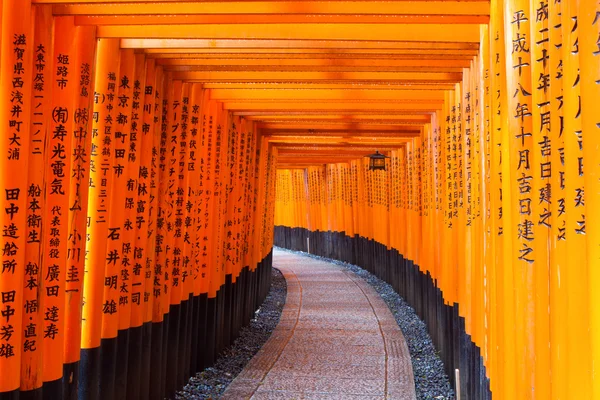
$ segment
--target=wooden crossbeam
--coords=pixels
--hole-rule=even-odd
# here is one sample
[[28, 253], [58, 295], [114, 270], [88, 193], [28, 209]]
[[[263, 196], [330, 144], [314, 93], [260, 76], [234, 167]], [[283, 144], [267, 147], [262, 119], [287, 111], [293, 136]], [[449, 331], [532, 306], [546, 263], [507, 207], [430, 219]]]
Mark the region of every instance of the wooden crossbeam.
[[121, 25], [97, 26], [97, 37], [118, 38], [134, 38], [185, 39], [189, 38], [210, 39], [260, 39], [307, 40], [378, 41], [479, 43], [480, 26], [476, 24], [454, 24], [450, 30], [446, 25], [436, 24], [317, 24], [312, 23], [300, 24], [252, 24], [238, 23], [236, 24], [200, 24], [178, 25]]
[[55, 15], [108, 16], [155, 16], [159, 15], [202, 16], [220, 15], [273, 16], [283, 17], [288, 16], [359, 16], [364, 17], [425, 16], [489, 16], [489, 0], [441, 1], [351, 1], [250, 1], [215, 1], [205, 2], [171, 1], [138, 2], [126, 1], [121, 2], [113, 1], [40, 0], [33, 0], [33, 4], [55, 4], [53, 11]]

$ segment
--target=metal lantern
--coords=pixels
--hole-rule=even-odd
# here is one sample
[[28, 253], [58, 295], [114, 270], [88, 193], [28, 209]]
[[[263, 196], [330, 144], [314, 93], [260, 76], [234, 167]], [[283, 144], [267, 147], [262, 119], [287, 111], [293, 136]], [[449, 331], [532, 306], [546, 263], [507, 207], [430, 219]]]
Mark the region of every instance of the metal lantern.
[[376, 151], [376, 153], [369, 155], [370, 160], [369, 163], [369, 170], [385, 170], [386, 168], [385, 162], [385, 158], [390, 158]]

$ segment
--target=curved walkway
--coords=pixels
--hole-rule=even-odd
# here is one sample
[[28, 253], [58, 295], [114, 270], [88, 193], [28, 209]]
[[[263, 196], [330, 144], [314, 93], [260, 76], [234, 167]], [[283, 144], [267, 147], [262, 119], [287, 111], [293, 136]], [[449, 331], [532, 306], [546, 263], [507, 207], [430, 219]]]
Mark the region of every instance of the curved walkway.
[[273, 266], [282, 272], [287, 282], [287, 299], [279, 324], [266, 344], [232, 383], [224, 394], [223, 399], [386, 399], [410, 400], [415, 399], [414, 380], [409, 352], [405, 340], [388, 307], [370, 285], [354, 274], [334, 264], [279, 250], [274, 250]]

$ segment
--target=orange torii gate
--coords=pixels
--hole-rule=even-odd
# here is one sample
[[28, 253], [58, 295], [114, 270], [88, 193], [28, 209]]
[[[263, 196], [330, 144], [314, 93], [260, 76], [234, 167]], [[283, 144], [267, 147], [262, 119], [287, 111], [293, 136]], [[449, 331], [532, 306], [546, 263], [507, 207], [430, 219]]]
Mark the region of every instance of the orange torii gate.
[[[596, 299], [600, 254], [598, 164], [594, 161], [600, 139], [597, 121], [600, 7], [591, 1], [529, 2], [520, 0], [270, 1], [1, 0], [0, 67], [0, 224], [3, 232], [0, 278], [0, 398], [160, 398], [171, 395], [191, 375], [209, 365], [248, 320], [269, 289], [272, 243], [363, 265], [391, 283], [415, 307], [425, 321], [452, 377], [458, 368], [465, 398], [535, 399], [600, 398], [600, 381], [594, 372], [600, 359], [600, 315]], [[387, 171], [369, 171], [365, 156], [378, 150], [390, 156]]]

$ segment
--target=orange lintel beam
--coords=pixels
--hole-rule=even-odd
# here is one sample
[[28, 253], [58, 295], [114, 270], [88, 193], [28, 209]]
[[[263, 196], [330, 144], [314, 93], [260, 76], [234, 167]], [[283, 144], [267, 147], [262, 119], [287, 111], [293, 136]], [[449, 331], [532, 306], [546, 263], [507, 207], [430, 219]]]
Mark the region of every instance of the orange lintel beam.
[[407, 130], [412, 131], [416, 130], [414, 126], [390, 125], [378, 125], [348, 122], [350, 123], [332, 124], [332, 123], [317, 125], [309, 122], [302, 124], [278, 123], [258, 123], [257, 127], [263, 130], [263, 132], [277, 130], [289, 132], [305, 132], [312, 129], [322, 131], [329, 130], [333, 131], [338, 130], [346, 131], [350, 130], [357, 131], [374, 131], [379, 132], [388, 131], [403, 131]]
[[420, 135], [421, 129], [402, 132], [350, 132], [346, 131], [340, 132], [325, 132], [317, 130], [310, 133], [306, 132], [297, 132], [293, 135], [280, 134], [275, 132], [264, 134], [265, 139], [272, 142], [291, 143], [301, 143], [305, 144], [316, 143], [345, 143], [349, 142], [356, 143], [381, 142], [403, 142], [406, 140], [410, 140], [417, 135]]
[[369, 115], [374, 117], [379, 116], [384, 116], [393, 114], [400, 115], [406, 115], [427, 117], [431, 117], [433, 112], [429, 112], [422, 110], [415, 109], [411, 110], [407, 110], [381, 109], [377, 110], [369, 109], [334, 109], [322, 110], [306, 108], [306, 109], [287, 110], [285, 109], [272, 109], [267, 111], [259, 109], [251, 110], [233, 110], [233, 115], [247, 117], [256, 117], [257, 120], [262, 116], [280, 115], [297, 116], [303, 115], [316, 116], [322, 116], [326, 117], [333, 116], [343, 116], [352, 115], [358, 113], [362, 115]]
[[264, 135], [265, 139], [271, 142], [296, 144], [301, 143], [349, 143], [368, 144], [374, 141], [378, 143], [404, 143], [411, 140], [415, 135], [411, 132], [403, 132], [399, 134], [382, 133], [381, 135], [369, 136], [354, 133], [350, 134], [346, 133], [342, 135], [339, 134], [335, 135], [324, 136], [306, 135], [306, 133], [296, 136], [270, 134]]
[[401, 58], [381, 58], [377, 59], [369, 58], [343, 57], [345, 58], [334, 57], [300, 58], [284, 56], [272, 57], [267, 58], [250, 56], [242, 59], [238, 57], [206, 58], [202, 57], [188, 58], [173, 58], [157, 60], [157, 65], [169, 66], [205, 66], [209, 67], [238, 66], [248, 67], [259, 66], [271, 66], [300, 68], [301, 67], [367, 67], [375, 69], [418, 67], [469, 68], [471, 64], [470, 60], [463, 59], [433, 58], [421, 58], [417, 56], [410, 58], [405, 57]]
[[[332, 53], [340, 52], [355, 51], [359, 49], [385, 51], [400, 50], [412, 50], [419, 54], [425, 52], [429, 49], [454, 51], [459, 50], [463, 51], [468, 50], [476, 52], [479, 47], [479, 43], [467, 42], [454, 42], [448, 39], [442, 42], [412, 41], [351, 40], [327, 40], [323, 38], [311, 39], [262, 39], [242, 38], [202, 39], [193, 34], [187, 38], [165, 40], [161, 39], [141, 38], [129, 38], [125, 35], [121, 42], [121, 48], [162, 49], [158, 52], [163, 52], [167, 49], [185, 49], [189, 51], [193, 49], [213, 50], [221, 48], [230, 48], [247, 49], [254, 48], [277, 49], [327, 49]], [[437, 50], [432, 54], [438, 54]]]
[[358, 111], [372, 113], [394, 110], [393, 111], [401, 114], [428, 113], [435, 112], [441, 108], [437, 103], [377, 103], [376, 106], [365, 103], [346, 103], [340, 104], [333, 102], [316, 102], [300, 102], [292, 103], [274, 102], [268, 103], [246, 102], [232, 102], [224, 104], [226, 109], [237, 112], [237, 115], [243, 116], [248, 111], [257, 111], [278, 110], [310, 112], [326, 112], [338, 114], [345, 114]]
[[157, 64], [168, 65], [193, 64], [204, 65], [225, 65], [229, 64], [246, 65], [255, 64], [262, 65], [266, 63], [273, 64], [281, 62], [293, 65], [310, 65], [322, 63], [326, 63], [342, 65], [346, 64], [367, 65], [371, 63], [384, 63], [384, 65], [403, 65], [407, 63], [439, 63], [450, 61], [469, 67], [472, 55], [465, 56], [461, 50], [453, 50], [453, 53], [438, 54], [424, 53], [403, 54], [387, 53], [383, 50], [378, 53], [367, 52], [363, 53], [351, 52], [351, 49], [334, 52], [327, 52], [323, 49], [304, 50], [290, 49], [274, 49], [270, 52], [252, 52], [248, 51], [241, 53], [207, 53], [200, 49], [192, 49], [188, 52], [185, 48], [175, 54], [167, 49], [161, 50], [145, 49], [147, 57], [158, 59]]
[[435, 16], [454, 15], [489, 16], [489, 0], [454, 1], [403, 1], [399, 2], [383, 1], [320, 1], [219, 1], [201, 2], [173, 1], [166, 5], [164, 1], [152, 2], [135, 2], [129, 1], [108, 7], [106, 3], [111, 1], [92, 2], [88, 1], [62, 0], [33, 0], [32, 3], [54, 3], [53, 11], [55, 15], [165, 15], [234, 15], [238, 14], [259, 15], [343, 15], [351, 16], [356, 15], [366, 16], [393, 15], [430, 15]]
[[383, 83], [346, 83], [342, 82], [336, 83], [320, 83], [302, 82], [286, 83], [272, 82], [268, 83], [262, 82], [212, 82], [208, 83], [204, 83], [203, 87], [207, 89], [363, 89], [367, 90], [372, 89], [399, 89], [422, 90], [453, 90], [456, 86], [451, 83], [436, 83], [432, 82], [415, 84], [410, 82]]
[[[335, 149], [345, 151], [345, 149], [356, 151], [362, 151], [375, 147], [382, 149], [385, 148], [391, 148], [395, 149], [406, 144], [412, 138], [400, 138], [393, 141], [378, 141], [362, 142], [359, 140], [351, 140], [337, 139], [327, 142], [328, 138], [319, 138], [324, 140], [312, 143], [310, 143], [309, 149], [321, 149], [328, 150]], [[269, 142], [276, 145], [280, 151], [290, 152], [300, 150], [306, 150], [309, 143], [299, 142], [288, 142], [269, 139]]]
[[[349, 57], [354, 58], [445, 58], [470, 60], [478, 54], [478, 49], [470, 44], [448, 44], [448, 47], [457, 47], [449, 45], [461, 45], [456, 48], [441, 48], [438, 43], [423, 43], [423, 48], [409, 47], [407, 43], [400, 47], [398, 43], [393, 42], [394, 48], [385, 48], [378, 42], [349, 42], [357, 47], [349, 47], [348, 42], [342, 41], [292, 41], [216, 40], [212, 41], [191, 39], [189, 40], [173, 39], [166, 42], [153, 39], [123, 39], [120, 45], [124, 48], [142, 49], [149, 58], [208, 58], [235, 57], [243, 59], [256, 57], [269, 58], [284, 57], [292, 58], [312, 58], [316, 57], [333, 58]], [[207, 45], [214, 42], [214, 47], [201, 47], [201, 43]]]
[[[272, 131], [262, 132], [267, 136], [271, 135], [280, 137], [286, 135], [291, 139], [272, 139], [271, 142], [284, 143], [307, 144], [320, 142], [316, 138], [323, 138], [326, 142], [329, 140], [334, 141], [338, 144], [347, 144], [347, 140], [353, 140], [352, 143], [357, 144], [362, 143], [356, 139], [362, 132], [365, 142], [369, 141], [373, 143], [378, 142], [380, 136], [388, 136], [392, 134], [396, 135], [398, 139], [403, 138], [413, 138], [420, 135], [421, 129], [410, 131], [378, 131], [374, 130], [361, 132], [352, 130], [343, 131], [325, 130], [315, 130], [311, 133], [303, 132], [290, 132]], [[355, 138], [353, 139], [344, 139], [346, 138]]]
[[251, 71], [219, 72], [206, 71], [204, 72], [173, 72], [173, 78], [179, 80], [199, 82], [224, 81], [240, 82], [244, 81], [267, 82], [280, 82], [319, 81], [337, 81], [370, 82], [409, 81], [418, 83], [425, 82], [459, 82], [462, 78], [462, 73], [430, 72], [348, 72], [281, 72], [275, 71], [255, 72]]
[[377, 90], [345, 89], [337, 90], [331, 89], [327, 90], [311, 89], [292, 89], [288, 90], [284, 89], [213, 89], [211, 92], [211, 99], [220, 101], [243, 100], [294, 100], [298, 101], [311, 100], [329, 101], [327, 100], [345, 101], [443, 101], [444, 97], [444, 92], [435, 90]]
[[235, 24], [155, 25], [150, 26], [124, 25], [98, 26], [97, 31], [97, 37], [116, 38], [193, 38], [216, 39], [276, 39], [299, 40], [332, 40], [357, 41], [369, 40], [376, 41], [387, 37], [392, 41], [423, 42], [453, 42], [472, 43], [479, 42], [480, 27], [478, 25], [460, 24], [453, 25], [451, 30], [446, 25], [434, 24], [412, 24], [408, 25], [396, 24], [312, 24], [308, 23], [299, 25], [295, 24]]
[[376, 24], [485, 24], [489, 22], [489, 16], [483, 15], [454, 14], [448, 15], [407, 14], [401, 15], [394, 14], [364, 15], [330, 14], [326, 15], [320, 14], [265, 14], [261, 15], [249, 14], [221, 14], [217, 15], [176, 15], [112, 16], [79, 16], [75, 18], [75, 24], [80, 25], [105, 26], [118, 25], [158, 25], [163, 24], [178, 25], [185, 24], [189, 25], [212, 24], [274, 24], [278, 23], [295, 24], [313, 23], [336, 24], [363, 23]]
[[350, 129], [342, 130], [320, 129], [313, 129], [301, 131], [296, 130], [292, 131], [280, 130], [265, 130], [261, 132], [267, 136], [287, 136], [295, 140], [298, 138], [303, 138], [296, 140], [305, 143], [309, 143], [316, 137], [339, 138], [336, 139], [350, 137], [355, 138], [361, 135], [366, 139], [377, 141], [379, 136], [387, 137], [392, 134], [398, 137], [412, 137], [419, 136], [422, 130], [419, 127], [418, 129], [406, 130], [398, 129], [400, 130], [362, 130], [362, 131]]
[[374, 125], [398, 125], [406, 128], [407, 129], [416, 129], [416, 127], [420, 127], [429, 121], [426, 120], [422, 121], [407, 121], [399, 119], [351, 119], [347, 118], [342, 120], [336, 120], [328, 119], [317, 120], [308, 118], [304, 119], [273, 119], [256, 117], [252, 117], [247, 120], [256, 121], [259, 123], [284, 123], [296, 125], [309, 123], [315, 125], [315, 127], [325, 124], [337, 123], [338, 124], [348, 123], [353, 124], [368, 123]]
[[275, 64], [265, 65], [222, 65], [218, 66], [198, 65], [165, 66], [165, 71], [180, 72], [237, 72], [242, 71], [246, 72], [250, 71], [255, 72], [324, 72], [328, 73], [353, 72], [387, 72], [391, 73], [398, 72], [429, 72], [452, 73], [462, 73], [463, 67], [443, 66], [408, 66], [382, 67], [373, 62], [371, 66], [335, 66], [331, 65], [315, 66], [292, 66], [284, 65], [280, 66]]
[[332, 115], [296, 114], [292, 115], [272, 113], [273, 114], [251, 115], [245, 118], [249, 120], [258, 120], [272, 122], [286, 122], [297, 123], [301, 121], [319, 124], [320, 123], [342, 123], [363, 121], [363, 122], [379, 124], [382, 121], [388, 121], [389, 124], [423, 124], [431, 122], [431, 115], [413, 115], [393, 114], [391, 113], [386, 115], [354, 114], [339, 115], [331, 114]]
[[372, 144], [370, 147], [364, 146], [360, 148], [354, 148], [350, 146], [335, 146], [325, 147], [287, 148], [277, 144], [278, 154], [279, 157], [315, 157], [324, 155], [328, 155], [340, 157], [349, 157], [359, 155], [365, 155], [370, 154], [377, 150], [381, 152], [386, 151], [384, 152], [396, 150], [406, 144], [390, 145], [384, 145]]

